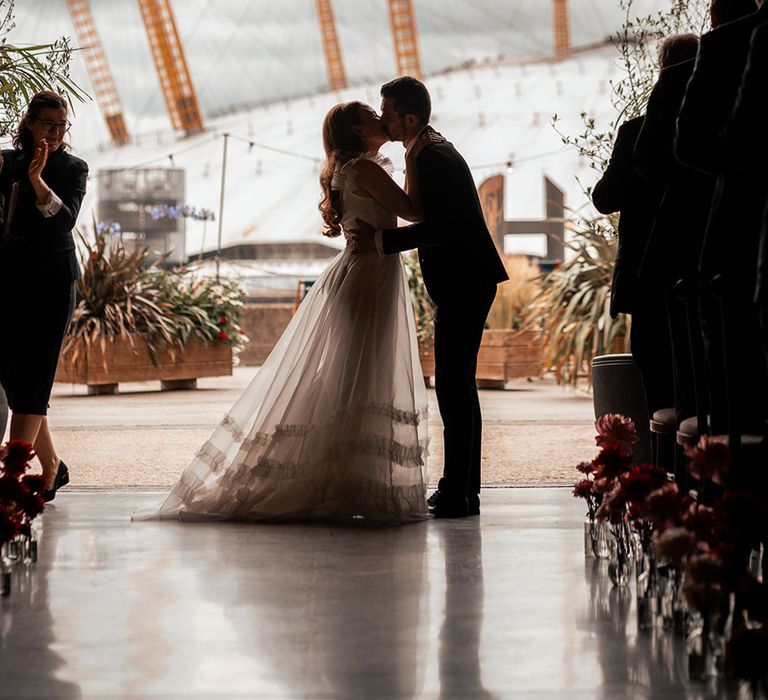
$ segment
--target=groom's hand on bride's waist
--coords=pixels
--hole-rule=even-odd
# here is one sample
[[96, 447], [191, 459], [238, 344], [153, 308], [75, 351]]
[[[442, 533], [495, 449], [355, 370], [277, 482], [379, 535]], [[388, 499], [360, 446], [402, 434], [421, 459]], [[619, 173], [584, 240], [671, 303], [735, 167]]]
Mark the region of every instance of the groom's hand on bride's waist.
[[354, 253], [368, 253], [377, 251], [377, 247], [375, 240], [377, 230], [367, 222], [356, 217], [355, 222], [355, 228], [351, 229], [347, 231], [347, 239], [350, 250]]

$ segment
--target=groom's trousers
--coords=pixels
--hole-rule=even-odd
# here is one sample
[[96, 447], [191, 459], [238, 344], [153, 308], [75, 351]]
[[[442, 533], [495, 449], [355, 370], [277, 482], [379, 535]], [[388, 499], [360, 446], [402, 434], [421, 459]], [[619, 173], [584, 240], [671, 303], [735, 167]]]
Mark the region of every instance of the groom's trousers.
[[475, 377], [477, 366], [477, 358], [487, 317], [496, 294], [496, 284], [494, 286], [462, 291], [467, 295], [449, 297], [437, 304], [435, 320], [435, 387], [438, 404], [444, 427], [444, 471], [438, 489], [449, 494], [462, 495], [479, 494], [480, 488], [482, 421]]

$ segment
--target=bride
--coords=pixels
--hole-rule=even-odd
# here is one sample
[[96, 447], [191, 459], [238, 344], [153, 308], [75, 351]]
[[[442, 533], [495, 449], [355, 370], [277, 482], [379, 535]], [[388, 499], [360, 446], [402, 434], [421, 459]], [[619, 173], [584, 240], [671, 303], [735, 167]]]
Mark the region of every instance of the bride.
[[[265, 363], [184, 472], [158, 510], [138, 515], [137, 519], [165, 518], [180, 519], [273, 520], [305, 519], [399, 524], [427, 517], [426, 493], [427, 397], [420, 367], [413, 315], [406, 278], [399, 256], [379, 256], [369, 244], [348, 244], [314, 284]], [[410, 175], [404, 192], [392, 179], [392, 163], [377, 150], [389, 140], [373, 108], [356, 101], [333, 106], [323, 122], [323, 142], [327, 158], [320, 177], [323, 194], [320, 204], [325, 235], [333, 237], [354, 228], [356, 217], [379, 229], [395, 227], [397, 216], [414, 222], [420, 217]]]

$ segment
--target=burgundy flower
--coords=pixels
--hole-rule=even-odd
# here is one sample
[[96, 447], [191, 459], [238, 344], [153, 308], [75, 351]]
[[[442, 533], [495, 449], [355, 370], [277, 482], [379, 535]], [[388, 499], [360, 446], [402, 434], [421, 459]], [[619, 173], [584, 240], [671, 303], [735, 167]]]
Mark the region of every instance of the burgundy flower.
[[33, 475], [26, 475], [22, 477], [21, 482], [28, 491], [33, 494], [42, 494], [45, 490], [45, 477], [41, 474], [37, 474]]
[[23, 490], [16, 476], [12, 474], [7, 474], [9, 475], [0, 476], [0, 502], [7, 505], [16, 502], [23, 493]]
[[5, 446], [5, 453], [2, 459], [6, 473], [13, 474], [21, 474], [25, 472], [28, 467], [28, 462], [33, 458], [35, 454], [31, 445], [21, 440], [10, 440]]
[[682, 527], [672, 527], [664, 530], [654, 532], [653, 537], [653, 547], [656, 554], [659, 559], [674, 564], [681, 564], [684, 558], [693, 553], [696, 547], [696, 539], [693, 533]]
[[696, 537], [698, 541], [711, 544], [716, 536], [717, 517], [713, 508], [692, 502], [689, 506], [687, 511], [682, 515], [682, 522], [683, 526], [693, 533]]
[[578, 471], [584, 474], [592, 474], [595, 469], [594, 462], [581, 462], [575, 467]]
[[596, 513], [596, 518], [600, 521], [607, 521], [613, 524], [618, 524], [624, 521], [627, 514], [627, 504], [621, 495], [621, 488], [617, 485], [614, 489], [606, 493]]
[[659, 488], [668, 482], [667, 472], [663, 469], [649, 464], [644, 464], [631, 467], [629, 472], [621, 476], [622, 487], [624, 498], [631, 503], [640, 503], [653, 491]]
[[705, 614], [719, 610], [726, 596], [728, 573], [722, 560], [715, 553], [705, 552], [692, 555], [687, 559], [684, 582], [684, 593], [689, 603], [698, 610]]
[[225, 325], [227, 322], [227, 318], [226, 316], [222, 314], [220, 317], [219, 321], [220, 325]]
[[8, 542], [19, 534], [19, 521], [15, 518], [4, 508], [0, 507], [0, 544]]
[[615, 479], [629, 470], [631, 459], [630, 455], [623, 446], [613, 443], [609, 443], [604, 445], [593, 463], [595, 467], [595, 475], [596, 479], [604, 478], [610, 480]]
[[639, 510], [643, 517], [658, 527], [666, 527], [675, 523], [687, 506], [687, 501], [681, 493], [676, 483], [667, 483], [648, 494], [646, 498], [638, 506]]
[[585, 498], [589, 497], [593, 495], [592, 489], [593, 483], [590, 479], [584, 479], [577, 482], [574, 486], [573, 493], [574, 497]]
[[636, 433], [634, 423], [630, 418], [617, 414], [606, 414], [599, 417], [595, 422], [595, 427], [598, 434], [595, 439], [598, 446], [602, 447], [611, 444], [621, 447], [627, 454], [631, 454], [635, 445], [639, 439]]
[[730, 451], [728, 445], [721, 440], [715, 439], [703, 434], [699, 440], [698, 444], [685, 450], [685, 455], [691, 458], [688, 470], [696, 479], [709, 480], [719, 484], [724, 484], [730, 464]]
[[228, 340], [228, 335], [225, 331], [221, 331], [218, 335], [218, 339], [223, 342]]
[[764, 680], [766, 676], [766, 659], [768, 659], [768, 631], [765, 627], [755, 628], [748, 628], [744, 627], [737, 630], [727, 644], [726, 649], [726, 665], [731, 675], [737, 678], [752, 681]]

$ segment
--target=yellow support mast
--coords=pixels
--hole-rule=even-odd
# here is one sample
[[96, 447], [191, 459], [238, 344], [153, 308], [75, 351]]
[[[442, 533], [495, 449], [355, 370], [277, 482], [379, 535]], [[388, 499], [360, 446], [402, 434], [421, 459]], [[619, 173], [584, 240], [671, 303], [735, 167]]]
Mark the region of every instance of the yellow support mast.
[[125, 123], [122, 105], [99, 37], [92, 16], [88, 0], [68, 0], [69, 11], [78, 40], [82, 47], [87, 70], [95, 93], [97, 103], [106, 122], [113, 143], [118, 147], [127, 144], [130, 139]]
[[189, 135], [202, 131], [204, 127], [197, 99], [169, 0], [139, 0], [139, 5], [149, 40], [150, 47], [173, 128]]
[[420, 60], [413, 7], [411, 0], [388, 0], [389, 14], [397, 64], [398, 75], [410, 75], [419, 79], [423, 78]]
[[340, 46], [337, 35], [333, 10], [331, 0], [317, 0], [317, 8], [320, 24], [330, 89], [335, 90], [347, 88], [347, 81]]

